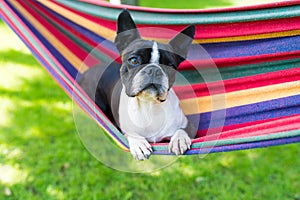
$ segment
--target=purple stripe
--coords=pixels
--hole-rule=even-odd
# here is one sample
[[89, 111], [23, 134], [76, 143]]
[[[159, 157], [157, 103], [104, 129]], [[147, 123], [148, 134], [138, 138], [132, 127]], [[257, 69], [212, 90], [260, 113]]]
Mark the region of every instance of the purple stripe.
[[[96, 121], [100, 123], [108, 133], [108, 134], [112, 136], [121, 144], [125, 147], [128, 148], [128, 146], [118, 137], [117, 136], [107, 125], [107, 124], [103, 122], [104, 121], [100, 119], [91, 109], [91, 108], [88, 107], [78, 96], [73, 94], [73, 101], [75, 98], [76, 103], [80, 105], [81, 107], [82, 105], [83, 110], [85, 110], [89, 115], [90, 116], [94, 119], [96, 119]], [[100, 132], [99, 134], [101, 134]]]
[[[74, 30], [76, 30], [76, 32], [80, 33], [83, 35], [84, 35], [98, 44], [102, 43], [105, 47], [117, 53], [119, 53], [118, 52], [113, 42], [111, 42], [105, 38], [100, 36], [93, 32], [71, 21], [61, 15], [57, 13], [40, 3], [39, 4], [45, 9], [54, 16], [60, 21], [65, 24], [66, 24]], [[105, 41], [106, 39], [106, 42], [102, 42]]]
[[65, 57], [46, 39], [32, 24], [28, 22], [28, 20], [24, 17], [8, 2], [6, 3], [9, 5], [16, 15], [18, 15], [22, 21], [33, 33], [39, 40], [40, 42], [44, 44], [54, 57], [61, 63], [71, 76], [75, 79], [76, 76], [78, 72], [77, 71], [75, 67], [69, 63]]
[[[293, 96], [267, 101], [261, 102], [254, 104], [250, 104], [248, 105], [235, 107], [217, 111], [204, 113], [200, 114], [200, 120], [198, 115], [192, 115], [188, 116], [189, 120], [195, 124], [199, 123], [198, 130], [205, 130], [209, 128], [213, 128], [217, 127], [241, 124], [249, 122], [253, 122], [262, 120], [279, 118], [289, 116], [296, 115], [300, 115], [300, 95]], [[223, 120], [226, 116], [225, 121]]]
[[[290, 137], [273, 140], [262, 141], [256, 142], [247, 143], [237, 144], [208, 148], [198, 149], [189, 150], [184, 154], [187, 155], [191, 155], [204, 154], [222, 152], [226, 152], [239, 150], [243, 150], [257, 148], [262, 148], [266, 147], [282, 145], [287, 144], [296, 143], [300, 142], [300, 136], [295, 136], [297, 137]], [[168, 151], [156, 151], [152, 153], [155, 155], [174, 155], [169, 153], [168, 152]]]
[[[300, 36], [289, 36], [291, 37], [274, 38], [268, 39], [264, 39], [245, 41], [230, 42], [218, 43], [200, 44], [208, 53], [212, 58], [233, 58], [238, 57], [253, 56], [278, 53], [291, 52], [300, 50], [300, 42], [295, 42], [300, 40]], [[199, 48], [197, 48], [197, 45], [193, 45], [189, 52], [189, 59], [194, 60], [199, 60], [203, 59], [199, 53]]]
[[[20, 38], [26, 46], [27, 46], [34, 56], [49, 73], [59, 84], [65, 91], [71, 97], [75, 98], [77, 103], [81, 105], [88, 114], [98, 121], [109, 133], [111, 135], [117, 140], [125, 147], [127, 147], [125, 143], [122, 142], [113, 132], [100, 118], [93, 114], [93, 111], [85, 105], [83, 101], [79, 98], [77, 94], [75, 96], [75, 94], [71, 88], [74, 86], [68, 87], [68, 85], [59, 74], [57, 74], [53, 68], [46, 62], [44, 61], [43, 57], [39, 56], [37, 52], [24, 40], [23, 40], [21, 36]], [[5, 21], [16, 34], [18, 35], [18, 32], [6, 21]], [[20, 15], [17, 16], [21, 17]], [[14, 12], [16, 12], [15, 9]]]

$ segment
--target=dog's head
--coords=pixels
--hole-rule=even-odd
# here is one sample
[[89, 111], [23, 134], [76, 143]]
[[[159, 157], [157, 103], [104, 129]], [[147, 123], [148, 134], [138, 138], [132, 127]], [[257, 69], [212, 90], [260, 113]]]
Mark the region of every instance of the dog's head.
[[115, 39], [115, 44], [121, 54], [122, 64], [120, 72], [122, 83], [125, 87], [126, 94], [130, 97], [137, 97], [144, 100], [162, 102], [166, 100], [167, 94], [172, 85], [174, 84], [176, 71], [180, 63], [186, 59], [188, 50], [193, 40], [195, 32], [195, 26], [189, 26], [170, 40], [168, 44], [164, 44], [154, 41], [145, 40], [141, 38], [135, 24], [128, 11], [124, 10], [118, 17], [117, 26], [117, 35]]

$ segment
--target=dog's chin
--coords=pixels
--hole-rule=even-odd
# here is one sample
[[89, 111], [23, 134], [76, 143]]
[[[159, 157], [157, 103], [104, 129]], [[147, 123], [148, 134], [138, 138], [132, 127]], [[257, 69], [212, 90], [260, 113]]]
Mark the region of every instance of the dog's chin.
[[162, 93], [160, 96], [159, 93], [157, 89], [153, 86], [151, 86], [143, 90], [136, 96], [140, 101], [144, 102], [161, 103], [165, 101], [167, 97], [167, 91]]

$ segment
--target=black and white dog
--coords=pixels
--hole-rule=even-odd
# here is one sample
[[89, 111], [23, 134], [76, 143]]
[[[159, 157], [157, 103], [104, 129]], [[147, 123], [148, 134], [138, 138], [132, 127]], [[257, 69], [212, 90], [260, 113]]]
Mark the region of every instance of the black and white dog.
[[106, 67], [100, 66], [92, 68], [85, 73], [80, 81], [80, 85], [95, 102], [107, 116], [112, 121], [119, 127], [128, 140], [131, 154], [138, 160], [144, 160], [148, 158], [152, 151], [149, 142], [158, 142], [166, 139], [170, 140], [169, 147], [169, 151], [177, 155], [182, 154], [190, 148], [191, 140], [196, 134], [194, 130], [186, 130], [191, 127], [179, 104], [179, 100], [172, 88], [175, 80], [176, 70], [180, 63], [185, 60], [189, 48], [192, 42], [195, 31], [195, 26], [189, 26], [176, 36], [167, 44], [142, 39], [136, 26], [128, 11], [124, 10], [118, 17], [117, 26], [117, 35], [115, 39], [115, 44], [120, 53], [122, 60], [122, 65], [114, 63]]

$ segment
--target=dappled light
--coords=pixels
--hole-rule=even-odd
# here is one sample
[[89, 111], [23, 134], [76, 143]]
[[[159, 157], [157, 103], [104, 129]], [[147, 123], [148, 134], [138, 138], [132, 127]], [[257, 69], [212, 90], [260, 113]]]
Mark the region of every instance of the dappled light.
[[0, 42], [0, 51], [15, 50], [21, 53], [27, 54], [30, 55], [30, 51], [28, 49], [22, 42], [18, 37], [18, 36], [14, 34], [12, 30], [8, 29], [6, 25], [0, 20], [1, 21], [0, 26], [0, 31], [1, 35]]
[[0, 97], [0, 111], [1, 109], [0, 116], [0, 126], [3, 127], [4, 127], [8, 126], [11, 121], [11, 112], [10, 112], [11, 110], [14, 106], [13, 102], [9, 99], [11, 98], [5, 97], [7, 98], [3, 97]]
[[[37, 69], [39, 68], [32, 69], [33, 66], [28, 67], [26, 64], [22, 64], [5, 62], [6, 63], [0, 62], [1, 67], [0, 70], [0, 90], [10, 89], [11, 90], [20, 91], [25, 87], [24, 82], [24, 80], [29, 80], [35, 77], [39, 77], [43, 75], [43, 73], [42, 69]], [[5, 56], [4, 59], [6, 58]]]
[[28, 171], [27, 173], [26, 171], [10, 165], [1, 165], [0, 163], [0, 182], [9, 186], [18, 183], [24, 183], [28, 175]]

